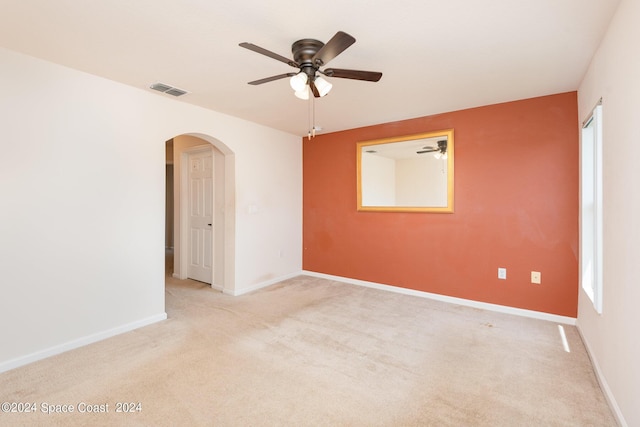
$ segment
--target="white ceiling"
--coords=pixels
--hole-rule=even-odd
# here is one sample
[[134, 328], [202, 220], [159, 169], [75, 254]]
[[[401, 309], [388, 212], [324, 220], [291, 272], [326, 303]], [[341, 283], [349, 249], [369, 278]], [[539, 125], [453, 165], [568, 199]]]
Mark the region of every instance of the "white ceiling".
[[194, 104], [298, 135], [307, 135], [309, 103], [295, 98], [286, 78], [254, 87], [246, 82], [296, 70], [286, 64], [237, 46], [241, 42], [250, 42], [289, 58], [291, 44], [298, 39], [313, 38], [326, 42], [340, 29], [354, 36], [357, 42], [328, 64], [329, 68], [359, 69], [384, 73], [378, 83], [334, 78], [331, 94], [315, 101], [316, 121], [324, 133], [507, 101], [576, 90], [620, 0], [368, 0], [295, 0], [0, 0], [0, 42], [1, 46], [147, 90], [152, 83], [162, 82], [190, 92], [175, 101]]

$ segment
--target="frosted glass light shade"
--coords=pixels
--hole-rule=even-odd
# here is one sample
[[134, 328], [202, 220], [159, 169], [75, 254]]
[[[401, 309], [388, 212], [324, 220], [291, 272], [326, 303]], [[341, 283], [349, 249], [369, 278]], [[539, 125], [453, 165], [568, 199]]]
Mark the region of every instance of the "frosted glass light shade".
[[304, 100], [308, 100], [309, 98], [309, 87], [306, 85], [305, 85], [302, 90], [300, 90], [295, 92], [295, 96], [299, 98]]
[[307, 84], [308, 78], [307, 74], [303, 72], [301, 72], [291, 77], [290, 82], [290, 84], [293, 90], [297, 92], [303, 90]]
[[314, 81], [314, 83], [319, 94], [322, 97], [328, 94], [332, 87], [332, 84], [327, 81], [321, 77], [317, 77]]

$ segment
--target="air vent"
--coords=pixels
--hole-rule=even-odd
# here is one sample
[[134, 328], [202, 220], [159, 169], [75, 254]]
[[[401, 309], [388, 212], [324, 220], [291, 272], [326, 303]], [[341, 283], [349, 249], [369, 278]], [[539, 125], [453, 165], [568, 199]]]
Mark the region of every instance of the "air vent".
[[187, 92], [183, 90], [175, 88], [172, 88], [164, 92], [167, 94], [175, 96], [180, 96], [186, 94]]
[[156, 83], [150, 86], [150, 88], [154, 90], [168, 94], [174, 96], [181, 96], [189, 92], [161, 83]]

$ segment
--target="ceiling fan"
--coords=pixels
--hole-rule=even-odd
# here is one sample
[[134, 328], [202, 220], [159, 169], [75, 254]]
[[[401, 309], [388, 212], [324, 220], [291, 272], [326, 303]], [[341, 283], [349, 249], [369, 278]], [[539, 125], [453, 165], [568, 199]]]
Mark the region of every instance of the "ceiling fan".
[[425, 146], [420, 150], [415, 152], [418, 154], [430, 153], [432, 152], [436, 153], [436, 158], [440, 159], [442, 157], [446, 159], [447, 151], [447, 140], [438, 140], [437, 143], [437, 147], [431, 146]]
[[352, 36], [339, 30], [326, 44], [314, 39], [302, 39], [293, 43], [291, 48], [293, 56], [292, 60], [251, 43], [243, 42], [238, 45], [245, 48], [285, 63], [290, 66], [298, 69], [297, 72], [286, 73], [249, 82], [248, 84], [257, 85], [285, 78], [290, 77], [290, 83], [299, 98], [309, 99], [309, 90], [316, 97], [324, 96], [329, 92], [332, 86], [329, 82], [322, 78], [319, 74], [329, 77], [333, 77], [376, 82], [382, 77], [382, 73], [367, 71], [331, 68], [320, 70], [323, 66], [340, 54], [356, 41]]

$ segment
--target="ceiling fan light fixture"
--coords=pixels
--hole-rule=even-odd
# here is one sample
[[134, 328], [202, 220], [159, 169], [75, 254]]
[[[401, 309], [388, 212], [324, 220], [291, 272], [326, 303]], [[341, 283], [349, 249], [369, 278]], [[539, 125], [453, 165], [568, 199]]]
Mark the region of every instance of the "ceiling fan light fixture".
[[299, 99], [308, 100], [309, 98], [309, 87], [306, 85], [305, 85], [302, 90], [299, 90], [295, 92], [295, 96], [299, 98]]
[[290, 84], [293, 90], [297, 92], [301, 91], [305, 88], [307, 84], [308, 78], [307, 74], [303, 72], [301, 72], [291, 77], [290, 82]]
[[309, 101], [309, 129], [308, 136], [310, 140], [319, 129], [315, 124], [315, 111], [314, 102], [315, 98], [326, 96], [332, 89], [333, 85], [317, 74], [329, 77], [376, 82], [382, 77], [382, 73], [358, 70], [336, 69], [320, 69], [350, 46], [356, 41], [354, 37], [342, 31], [338, 31], [326, 44], [318, 40], [307, 38], [298, 40], [292, 44], [291, 49], [293, 60], [248, 42], [239, 43], [241, 47], [284, 63], [298, 70], [294, 73], [285, 73], [249, 82], [250, 85], [258, 85], [289, 77], [291, 86], [297, 98]]
[[319, 93], [320, 97], [327, 95], [332, 88], [332, 84], [327, 81], [321, 77], [319, 76], [315, 78], [314, 82], [315, 86]]

